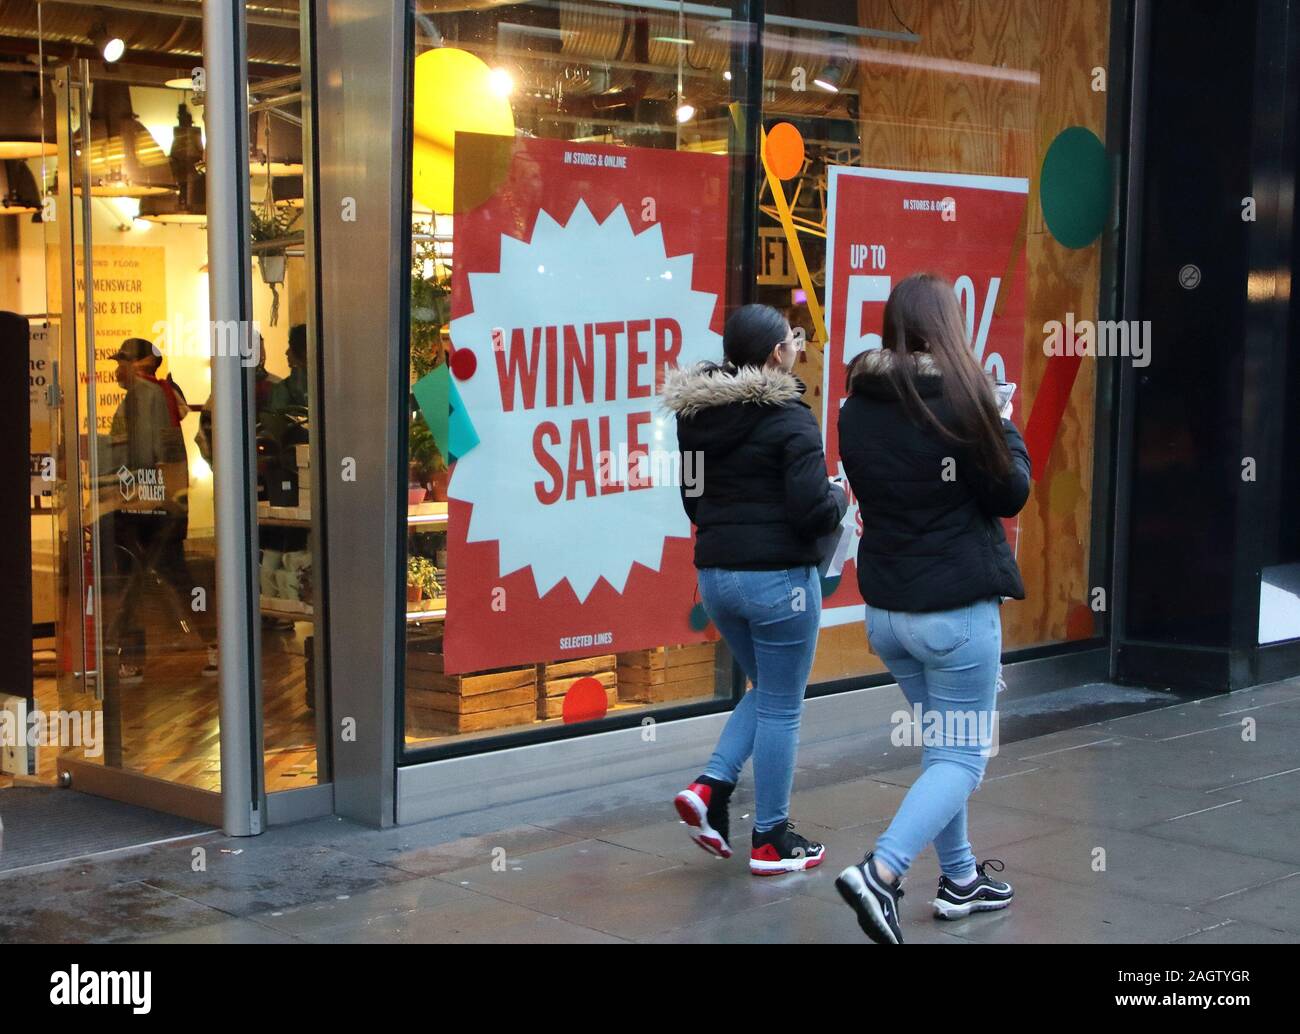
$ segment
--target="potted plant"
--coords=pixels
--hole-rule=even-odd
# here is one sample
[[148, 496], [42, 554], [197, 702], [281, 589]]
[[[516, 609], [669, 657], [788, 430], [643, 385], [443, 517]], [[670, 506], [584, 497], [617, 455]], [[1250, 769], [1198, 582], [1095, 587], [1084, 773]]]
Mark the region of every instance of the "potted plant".
[[[255, 242], [279, 241], [288, 236], [291, 227], [298, 217], [296, 210], [271, 206], [255, 206], [250, 211], [251, 238]], [[279, 295], [278, 288], [284, 281], [287, 256], [283, 246], [258, 251], [257, 256], [259, 268], [263, 282], [271, 287], [273, 296], [270, 325], [275, 326], [278, 320]]]
[[437, 578], [437, 569], [430, 559], [420, 556], [409, 556], [408, 560], [407, 581], [407, 599], [409, 604], [432, 598], [441, 590]]

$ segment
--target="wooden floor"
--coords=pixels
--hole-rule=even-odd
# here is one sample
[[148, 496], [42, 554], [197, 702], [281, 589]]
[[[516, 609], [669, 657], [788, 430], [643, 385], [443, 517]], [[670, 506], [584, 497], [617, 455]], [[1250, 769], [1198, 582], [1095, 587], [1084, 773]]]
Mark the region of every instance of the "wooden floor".
[[[122, 769], [213, 791], [220, 789], [218, 679], [200, 674], [207, 661], [206, 647], [198, 642], [166, 644], [146, 659], [143, 682], [119, 687], [121, 721]], [[299, 623], [292, 632], [265, 627], [262, 641], [265, 768], [266, 787], [269, 792], [313, 785], [317, 782], [315, 713], [307, 706], [303, 639], [311, 626]], [[38, 672], [35, 682], [36, 705], [43, 710], [101, 711], [103, 705], [91, 694], [77, 691], [77, 683], [67, 674], [60, 681], [51, 655], [38, 655]], [[21, 782], [55, 785], [59, 750], [49, 748], [38, 750], [38, 777]], [[13, 778], [1, 776], [0, 787], [13, 784]]]

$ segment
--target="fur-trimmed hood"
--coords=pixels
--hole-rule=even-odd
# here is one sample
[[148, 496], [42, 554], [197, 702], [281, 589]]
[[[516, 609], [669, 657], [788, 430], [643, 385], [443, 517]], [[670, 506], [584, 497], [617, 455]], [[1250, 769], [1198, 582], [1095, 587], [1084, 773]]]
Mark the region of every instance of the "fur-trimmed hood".
[[942, 394], [942, 373], [933, 356], [927, 352], [913, 352], [903, 355], [893, 350], [880, 348], [861, 353], [851, 364], [849, 375], [851, 393], [876, 397], [897, 398], [897, 393], [888, 379], [896, 363], [913, 363], [916, 369], [918, 394], [925, 395]]
[[782, 422], [798, 410], [810, 418], [802, 398], [804, 386], [796, 377], [779, 369], [767, 367], [737, 367], [703, 363], [688, 368], [667, 370], [661, 396], [662, 407], [676, 414], [679, 447], [684, 450], [705, 452], [712, 463], [751, 442], [762, 427], [773, 421]]
[[692, 417], [709, 408], [739, 403], [780, 406], [800, 399], [805, 387], [794, 375], [773, 367], [752, 367], [736, 368], [708, 363], [701, 363], [687, 368], [669, 369], [665, 375], [661, 397], [662, 406], [682, 417]]

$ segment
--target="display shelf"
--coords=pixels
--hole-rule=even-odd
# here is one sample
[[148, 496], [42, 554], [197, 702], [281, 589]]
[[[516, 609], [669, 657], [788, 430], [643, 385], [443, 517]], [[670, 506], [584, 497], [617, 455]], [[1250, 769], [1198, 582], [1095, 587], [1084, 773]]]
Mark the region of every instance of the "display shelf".
[[406, 618], [407, 622], [430, 621], [440, 621], [445, 618], [447, 601], [445, 595], [415, 602], [408, 602]]
[[408, 506], [407, 518], [408, 526], [418, 527], [422, 530], [434, 530], [446, 527], [448, 520], [448, 505], [446, 501], [429, 501]]
[[307, 604], [278, 597], [271, 597], [260, 595], [260, 611], [264, 615], [287, 618], [292, 620], [308, 622], [314, 621], [314, 613], [312, 607]]

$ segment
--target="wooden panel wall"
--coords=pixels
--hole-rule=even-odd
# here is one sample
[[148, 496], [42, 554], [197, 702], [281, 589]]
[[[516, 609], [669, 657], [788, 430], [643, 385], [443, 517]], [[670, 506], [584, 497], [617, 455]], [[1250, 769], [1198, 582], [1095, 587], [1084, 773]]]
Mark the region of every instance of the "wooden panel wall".
[[[1018, 424], [1023, 427], [1044, 372], [1042, 323], [1049, 320], [1096, 318], [1101, 267], [1099, 243], [1078, 251], [1062, 247], [1046, 231], [1038, 198], [1038, 179], [1044, 153], [1057, 134], [1069, 126], [1086, 126], [1105, 141], [1106, 92], [1093, 91], [1093, 68], [1108, 67], [1110, 0], [892, 0], [857, 0], [861, 26], [897, 28], [894, 13], [923, 39], [920, 44], [879, 42], [870, 46], [890, 53], [890, 62], [865, 60], [858, 67], [863, 165], [885, 167], [1029, 177], [1030, 189], [1027, 228], [1027, 308], [1024, 373], [1016, 401]], [[1087, 610], [1096, 371], [1093, 360], [1084, 359], [1046, 469], [1039, 472], [1022, 518], [1019, 557], [1028, 599], [1004, 607], [1004, 645], [1007, 649], [1092, 635], [1091, 612]], [[876, 657], [864, 658], [865, 634], [861, 624], [824, 630], [813, 677], [817, 681], [881, 669]], [[1002, 69], [1031, 73], [1032, 83], [995, 73]], [[980, 74], [972, 66], [982, 66], [996, 74]]]

